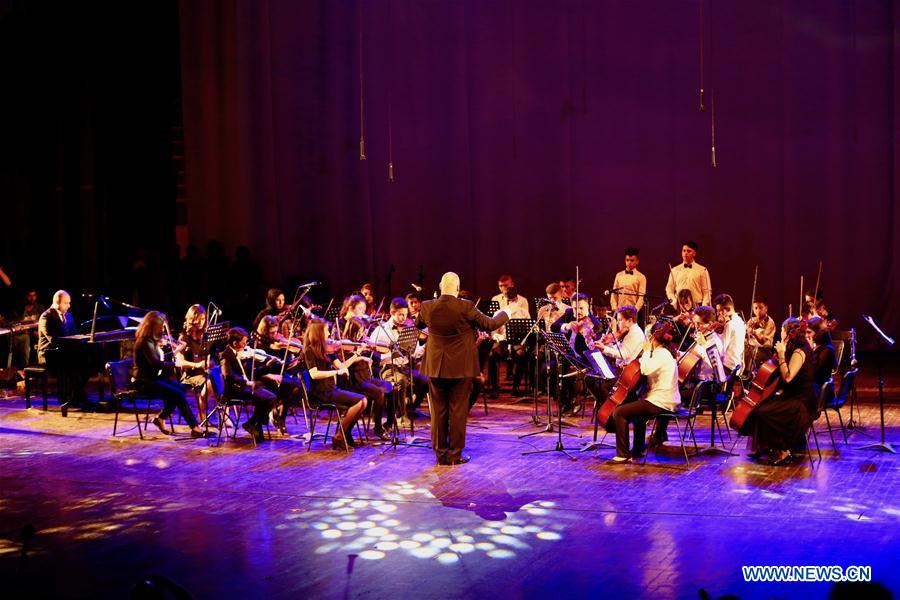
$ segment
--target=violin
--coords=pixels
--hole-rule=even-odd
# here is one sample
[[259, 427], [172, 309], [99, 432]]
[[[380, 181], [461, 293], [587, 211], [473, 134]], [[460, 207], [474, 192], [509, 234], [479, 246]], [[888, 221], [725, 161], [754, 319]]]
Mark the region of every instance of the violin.
[[271, 346], [275, 349], [281, 350], [288, 348], [291, 353], [300, 353], [303, 349], [303, 344], [298, 338], [288, 338], [277, 333]]

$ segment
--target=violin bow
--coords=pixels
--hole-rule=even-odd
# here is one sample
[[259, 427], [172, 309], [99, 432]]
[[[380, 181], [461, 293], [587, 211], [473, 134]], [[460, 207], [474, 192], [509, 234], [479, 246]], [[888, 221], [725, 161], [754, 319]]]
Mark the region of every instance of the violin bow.
[[817, 302], [818, 302], [818, 293], [820, 284], [820, 280], [822, 272], [823, 262], [821, 259], [818, 266], [818, 271], [815, 286], [813, 297], [814, 309]]

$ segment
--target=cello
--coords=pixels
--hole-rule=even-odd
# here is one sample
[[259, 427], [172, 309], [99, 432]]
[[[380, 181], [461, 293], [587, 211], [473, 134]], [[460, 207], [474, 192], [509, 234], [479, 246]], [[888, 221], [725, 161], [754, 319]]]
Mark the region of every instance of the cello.
[[627, 397], [638, 385], [644, 378], [641, 372], [639, 359], [643, 352], [643, 349], [635, 358], [624, 367], [609, 395], [599, 410], [597, 415], [598, 423], [608, 430], [608, 422], [616, 408], [624, 402]]
[[740, 430], [753, 411], [758, 405], [774, 396], [781, 380], [777, 362], [773, 359], [769, 359], [759, 369], [751, 382], [749, 392], [740, 398], [735, 400], [734, 409], [729, 421], [730, 426], [736, 430]]

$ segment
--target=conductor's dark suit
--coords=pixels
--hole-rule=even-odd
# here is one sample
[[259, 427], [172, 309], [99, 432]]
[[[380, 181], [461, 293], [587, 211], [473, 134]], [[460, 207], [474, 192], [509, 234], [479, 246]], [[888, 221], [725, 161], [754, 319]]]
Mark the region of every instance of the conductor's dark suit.
[[509, 318], [505, 312], [492, 319], [480, 312], [472, 302], [449, 295], [442, 295], [437, 299], [424, 302], [418, 315], [416, 326], [422, 328], [427, 327], [429, 332], [421, 372], [430, 378], [432, 437], [433, 445], [439, 464], [455, 463], [460, 460], [465, 443], [465, 433], [468, 410], [468, 401], [473, 379], [480, 374], [476, 343], [476, 329], [492, 331], [504, 325]]

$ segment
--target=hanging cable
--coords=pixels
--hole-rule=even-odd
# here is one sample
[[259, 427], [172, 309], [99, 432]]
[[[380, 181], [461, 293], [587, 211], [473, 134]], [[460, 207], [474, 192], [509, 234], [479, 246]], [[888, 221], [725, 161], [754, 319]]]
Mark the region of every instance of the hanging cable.
[[362, 1], [359, 0], [358, 18], [359, 58], [359, 80], [360, 96], [359, 100], [360, 114], [360, 138], [359, 142], [360, 158], [361, 161], [366, 160], [365, 147], [365, 133], [364, 110], [364, 87], [363, 64], [363, 20]]

